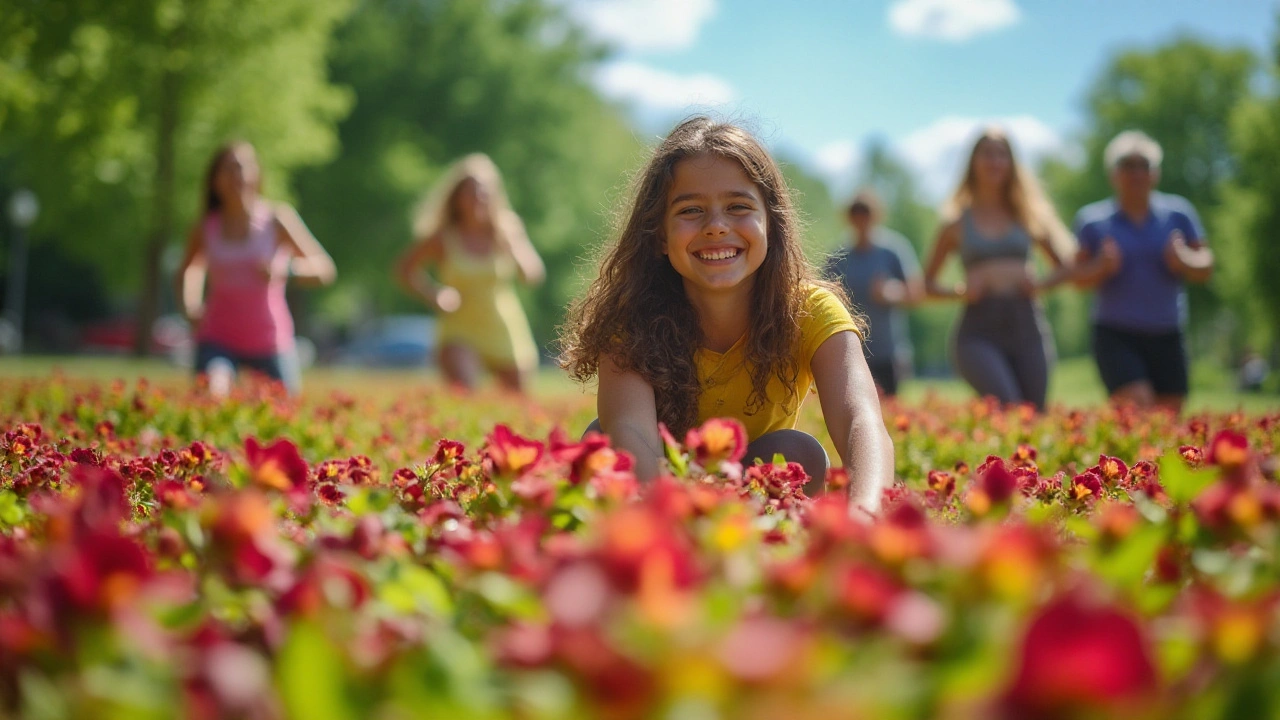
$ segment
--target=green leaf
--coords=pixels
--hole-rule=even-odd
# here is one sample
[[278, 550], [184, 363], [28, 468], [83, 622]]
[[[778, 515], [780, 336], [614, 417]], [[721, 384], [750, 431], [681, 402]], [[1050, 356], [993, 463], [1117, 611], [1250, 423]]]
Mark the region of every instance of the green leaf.
[[344, 691], [345, 681], [343, 662], [338, 650], [324, 635], [318, 627], [310, 623], [299, 623], [290, 629], [287, 641], [280, 654], [277, 669], [277, 686], [288, 717], [312, 720], [354, 720], [361, 717], [350, 704]]
[[1094, 568], [1097, 573], [1111, 584], [1122, 587], [1133, 587], [1142, 583], [1147, 572], [1151, 567], [1164, 540], [1165, 532], [1160, 526], [1146, 525], [1135, 530], [1122, 540], [1110, 551], [1095, 559]]
[[1167, 494], [1174, 502], [1182, 504], [1188, 503], [1218, 478], [1217, 470], [1200, 470], [1190, 468], [1176, 451], [1170, 451], [1159, 461], [1159, 476]]
[[450, 593], [444, 582], [434, 573], [420, 565], [406, 564], [399, 567], [395, 577], [381, 585], [378, 592], [381, 600], [399, 612], [422, 611], [439, 618], [447, 618], [453, 615], [454, 608]]
[[25, 519], [25, 511], [23, 507], [23, 503], [17, 495], [10, 491], [2, 491], [0, 494], [0, 527], [13, 527], [18, 525]]

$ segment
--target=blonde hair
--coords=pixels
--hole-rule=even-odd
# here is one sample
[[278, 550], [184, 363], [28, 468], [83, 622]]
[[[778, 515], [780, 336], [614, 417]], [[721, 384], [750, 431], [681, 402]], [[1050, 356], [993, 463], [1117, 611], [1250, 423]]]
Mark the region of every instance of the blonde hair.
[[447, 228], [457, 226], [456, 198], [459, 187], [467, 180], [473, 180], [487, 189], [490, 195], [488, 204], [489, 214], [488, 221], [493, 232], [496, 245], [505, 251], [510, 251], [512, 233], [519, 227], [519, 220], [512, 209], [498, 168], [488, 156], [482, 153], [472, 153], [457, 160], [450, 165], [417, 205], [413, 214], [413, 233], [416, 241], [423, 241]]
[[1074, 255], [1077, 245], [1075, 237], [1064, 225], [1033, 174], [1017, 161], [1011, 142], [1002, 128], [992, 126], [986, 128], [974, 143], [964, 172], [958, 186], [943, 208], [943, 217], [950, 221], [958, 219], [964, 211], [972, 206], [976, 181], [975, 162], [979, 150], [985, 141], [1000, 143], [1008, 153], [1011, 160], [1011, 171], [1002, 193], [1004, 204], [1014, 218], [1035, 239], [1047, 242], [1064, 262], [1069, 262]]

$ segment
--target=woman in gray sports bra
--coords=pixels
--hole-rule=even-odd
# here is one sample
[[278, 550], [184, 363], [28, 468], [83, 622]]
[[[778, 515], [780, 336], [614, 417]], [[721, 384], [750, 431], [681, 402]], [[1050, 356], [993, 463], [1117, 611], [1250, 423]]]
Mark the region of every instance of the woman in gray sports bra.
[[[1074, 240], [1039, 189], [1034, 177], [1017, 163], [1006, 135], [1000, 129], [987, 129], [974, 145], [961, 183], [948, 204], [945, 223], [932, 250], [924, 272], [927, 293], [930, 297], [962, 300], [965, 306], [953, 340], [953, 359], [960, 374], [980, 395], [997, 397], [1003, 403], [1027, 402], [1044, 409], [1049, 370], [1054, 355], [1052, 338], [1037, 295], [1069, 279], [1068, 260], [1074, 256]], [[939, 286], [938, 275], [950, 254], [958, 253], [964, 270], [964, 282], [952, 287]], [[1048, 276], [1036, 278], [1030, 259], [1032, 247], [1040, 248], [1052, 269]]]

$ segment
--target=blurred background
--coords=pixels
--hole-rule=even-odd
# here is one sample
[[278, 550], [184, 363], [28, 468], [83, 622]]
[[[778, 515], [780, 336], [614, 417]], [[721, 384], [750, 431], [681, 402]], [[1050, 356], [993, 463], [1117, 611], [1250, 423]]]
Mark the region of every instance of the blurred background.
[[[549, 282], [523, 295], [537, 341], [549, 356], [565, 308], [592, 270], [587, 258], [607, 234], [645, 150], [677, 120], [694, 111], [712, 111], [753, 128], [783, 162], [809, 222], [806, 241], [815, 262], [847, 239], [841, 209], [854, 187], [873, 184], [888, 203], [887, 225], [906, 235], [923, 257], [936, 233], [937, 208], [953, 185], [978, 128], [990, 121], [1007, 127], [1023, 160], [1035, 167], [1066, 221], [1083, 205], [1111, 194], [1101, 158], [1104, 144], [1122, 129], [1141, 128], [1165, 146], [1162, 189], [1186, 196], [1201, 213], [1219, 264], [1212, 282], [1191, 290], [1192, 382], [1235, 387], [1246, 364], [1280, 365], [1280, 5], [1272, 0], [1072, 0], [900, 0], [779, 4], [755, 0], [6, 0], [0, 19], [0, 297], [5, 298], [0, 347], [42, 361], [52, 355], [152, 355], [179, 366], [189, 358], [189, 331], [177, 314], [170, 282], [200, 199], [200, 176], [214, 148], [228, 139], [248, 139], [259, 149], [267, 197], [291, 202], [338, 264], [339, 282], [325, 290], [289, 292], [307, 358], [318, 364], [421, 366], [431, 359], [433, 319], [389, 281], [392, 261], [409, 244], [411, 207], [450, 162], [466, 152], [486, 151], [503, 170], [512, 201], [549, 268]], [[1065, 289], [1050, 297], [1049, 308], [1063, 369], [1089, 383], [1088, 297]], [[936, 304], [911, 313], [918, 376], [949, 375], [946, 347], [957, 308]], [[1262, 387], [1277, 391], [1273, 372]]]

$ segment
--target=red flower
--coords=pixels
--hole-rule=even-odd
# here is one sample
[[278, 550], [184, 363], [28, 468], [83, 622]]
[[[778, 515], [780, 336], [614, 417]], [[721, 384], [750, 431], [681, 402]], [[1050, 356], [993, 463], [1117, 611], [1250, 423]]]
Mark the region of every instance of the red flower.
[[499, 474], [517, 476], [534, 467], [542, 457], [545, 448], [543, 443], [523, 437], [515, 433], [505, 424], [495, 425], [494, 431], [487, 436], [484, 450], [493, 463], [495, 468]]
[[251, 437], [245, 440], [246, 458], [250, 467], [251, 479], [255, 484], [285, 492], [305, 486], [309, 471], [309, 466], [302, 458], [296, 445], [286, 439], [279, 439], [267, 446], [261, 446], [255, 438]]
[[1204, 451], [1199, 447], [1191, 445], [1182, 445], [1179, 449], [1180, 454], [1186, 463], [1192, 467], [1199, 467], [1204, 461]]
[[745, 427], [737, 419], [725, 418], [711, 418], [698, 428], [689, 430], [686, 436], [685, 444], [688, 450], [693, 453], [697, 462], [704, 467], [713, 467], [724, 461], [739, 462], [745, 454], [747, 445], [747, 437]]
[[1069, 491], [1072, 499], [1091, 503], [1102, 497], [1103, 491], [1102, 478], [1090, 469], [1082, 473], [1077, 475], [1073, 478]]
[[1056, 713], [1115, 709], [1125, 703], [1140, 699], [1156, 689], [1156, 672], [1148, 642], [1142, 627], [1130, 616], [1117, 608], [1090, 604], [1073, 594], [1049, 602], [1031, 622], [1023, 639], [1018, 667], [1004, 698], [1010, 717], [1042, 717]]
[[1210, 444], [1206, 459], [1210, 463], [1218, 466], [1229, 472], [1235, 471], [1243, 467], [1249, 459], [1250, 455], [1247, 438], [1241, 433], [1230, 430], [1222, 430], [1217, 433]]
[[569, 481], [576, 486], [602, 472], [625, 472], [631, 469], [632, 461], [629, 455], [616, 451], [612, 448], [608, 437], [600, 433], [590, 432], [581, 442], [575, 443], [568, 440], [562, 430], [557, 427], [551, 435], [549, 449], [554, 460], [570, 464]]
[[881, 623], [887, 617], [895, 601], [903, 590], [895, 580], [881, 570], [869, 566], [857, 565], [848, 568], [840, 574], [836, 591], [839, 605], [857, 619], [869, 623]]
[[1129, 473], [1129, 469], [1124, 462], [1117, 458], [1103, 454], [1099, 456], [1098, 465], [1091, 469], [1103, 480], [1110, 485], [1115, 485], [1119, 483], [1127, 477]]
[[955, 477], [951, 472], [937, 470], [933, 470], [928, 473], [927, 480], [929, 488], [936, 492], [944, 497], [950, 497], [955, 489]]

